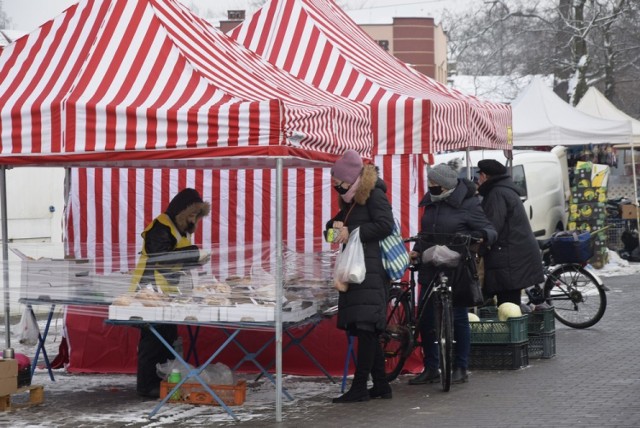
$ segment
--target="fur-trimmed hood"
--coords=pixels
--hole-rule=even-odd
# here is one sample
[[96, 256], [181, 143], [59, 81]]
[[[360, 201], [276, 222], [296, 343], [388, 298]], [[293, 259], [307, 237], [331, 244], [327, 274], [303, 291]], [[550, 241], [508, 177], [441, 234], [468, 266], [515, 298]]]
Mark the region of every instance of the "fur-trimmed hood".
[[[354, 201], [360, 205], [365, 205], [372, 191], [376, 187], [380, 187], [386, 194], [387, 187], [383, 180], [379, 179], [379, 174], [378, 167], [374, 165], [365, 165], [361, 173], [359, 186], [354, 196]], [[341, 208], [346, 205], [342, 198], [339, 198]]]

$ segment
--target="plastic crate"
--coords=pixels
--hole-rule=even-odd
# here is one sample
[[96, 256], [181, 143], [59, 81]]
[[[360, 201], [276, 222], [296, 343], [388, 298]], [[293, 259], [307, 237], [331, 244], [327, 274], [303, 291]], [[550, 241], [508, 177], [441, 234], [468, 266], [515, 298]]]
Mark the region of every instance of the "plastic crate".
[[556, 353], [556, 347], [555, 332], [550, 333], [534, 334], [529, 334], [529, 354], [530, 358], [541, 358], [546, 359], [554, 357]]
[[515, 370], [529, 365], [528, 341], [515, 344], [472, 344], [469, 359], [469, 368], [483, 370]]
[[497, 319], [482, 319], [477, 322], [471, 322], [471, 344], [508, 344], [525, 342], [528, 338], [528, 314], [520, 317], [509, 318], [505, 321], [500, 321]]
[[479, 318], [483, 319], [484, 318], [490, 319], [497, 318], [498, 310], [496, 306], [484, 306], [479, 308], [479, 315], [478, 313]]
[[528, 332], [529, 336], [533, 334], [550, 333], [555, 331], [555, 325], [554, 308], [553, 307], [545, 309], [536, 310], [528, 314], [529, 315], [528, 326]]
[[[207, 390], [201, 384], [197, 383], [186, 383], [181, 386], [179, 399], [170, 398], [167, 402], [176, 403], [183, 403], [207, 405], [218, 406], [219, 404]], [[246, 380], [241, 380], [235, 385], [208, 385], [226, 405], [231, 406], [239, 405], [243, 404], [246, 398]], [[160, 399], [164, 398], [172, 389], [174, 385], [163, 380], [160, 385]]]

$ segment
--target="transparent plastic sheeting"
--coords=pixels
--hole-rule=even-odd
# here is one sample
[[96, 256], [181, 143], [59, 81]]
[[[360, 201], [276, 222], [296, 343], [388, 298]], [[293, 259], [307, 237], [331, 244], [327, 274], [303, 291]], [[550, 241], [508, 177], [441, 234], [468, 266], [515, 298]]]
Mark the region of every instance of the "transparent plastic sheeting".
[[[216, 248], [201, 249], [209, 255], [204, 263], [185, 266], [174, 274], [178, 277], [177, 292], [167, 293], [152, 284], [140, 287], [132, 291], [132, 281], [137, 260], [126, 261], [126, 269], [108, 273], [104, 266], [113, 266], [113, 259], [106, 262], [98, 257], [88, 258], [54, 257], [35, 245], [10, 245], [9, 269], [11, 306], [25, 299], [72, 305], [69, 310], [90, 313], [99, 309], [95, 306], [109, 305], [109, 319], [131, 319], [212, 322], [220, 321], [239, 322], [247, 321], [266, 322], [274, 321], [276, 286], [276, 259], [270, 243], [259, 245], [231, 248], [225, 246], [224, 253]], [[336, 251], [325, 251], [313, 253], [301, 253], [285, 248], [283, 256], [283, 321], [298, 321], [337, 305], [337, 293], [331, 284]]]

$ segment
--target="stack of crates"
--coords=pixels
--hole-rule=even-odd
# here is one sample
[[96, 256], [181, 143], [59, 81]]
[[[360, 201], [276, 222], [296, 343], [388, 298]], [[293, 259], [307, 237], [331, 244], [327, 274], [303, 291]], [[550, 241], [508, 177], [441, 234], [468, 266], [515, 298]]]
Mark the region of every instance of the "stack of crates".
[[556, 345], [554, 307], [535, 310], [529, 314], [528, 330], [529, 348], [529, 358], [541, 358], [546, 359], [554, 357], [556, 353]]
[[471, 350], [469, 360], [469, 368], [473, 369], [494, 370], [513, 370], [528, 366], [529, 351], [528, 330], [528, 315], [510, 318], [505, 321], [499, 321], [497, 314], [497, 308], [493, 307], [480, 308], [480, 321], [471, 323]]

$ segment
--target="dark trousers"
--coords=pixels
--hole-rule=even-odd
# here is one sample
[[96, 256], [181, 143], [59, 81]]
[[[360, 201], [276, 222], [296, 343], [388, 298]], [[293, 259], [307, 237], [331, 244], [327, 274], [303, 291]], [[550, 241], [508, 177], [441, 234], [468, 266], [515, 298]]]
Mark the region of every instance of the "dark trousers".
[[379, 334], [369, 330], [355, 329], [350, 331], [350, 334], [356, 336], [358, 340], [358, 344], [356, 364], [351, 390], [360, 391], [366, 391], [367, 381], [370, 374], [374, 384], [381, 385], [386, 384], [385, 367], [384, 354], [379, 339]]
[[[141, 329], [141, 333], [138, 348], [137, 385], [137, 391], [143, 393], [148, 393], [155, 389], [159, 389], [161, 379], [158, 376], [156, 372], [156, 365], [159, 363], [164, 363], [168, 360], [174, 358], [170, 351], [166, 348], [149, 328], [146, 327]], [[171, 345], [176, 341], [178, 334], [176, 325], [168, 324], [153, 325], [160, 335]]]
[[[439, 351], [437, 342], [435, 312], [435, 296], [431, 295], [427, 302], [420, 326], [420, 332], [423, 351], [423, 362], [425, 368], [438, 369], [439, 365]], [[467, 307], [453, 307], [453, 323], [455, 346], [455, 367], [467, 369], [470, 350], [470, 339], [471, 335]]]

